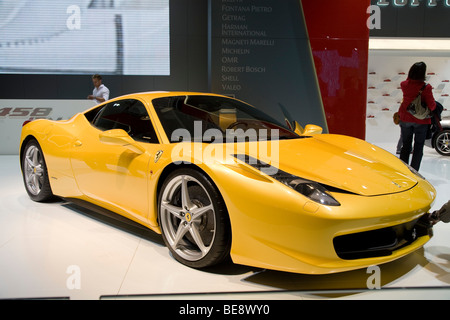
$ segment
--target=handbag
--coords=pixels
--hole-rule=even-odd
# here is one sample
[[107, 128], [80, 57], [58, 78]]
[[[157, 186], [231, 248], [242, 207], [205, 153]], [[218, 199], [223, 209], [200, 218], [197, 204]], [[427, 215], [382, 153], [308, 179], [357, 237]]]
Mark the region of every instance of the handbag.
[[393, 121], [395, 125], [398, 125], [400, 123], [400, 119], [399, 112], [395, 112], [393, 116]]
[[422, 101], [421, 97], [422, 91], [426, 88], [427, 84], [424, 84], [424, 85], [420, 90], [417, 96], [411, 103], [407, 108], [407, 111], [411, 114], [418, 119], [422, 120], [427, 118], [431, 118], [431, 110], [427, 107], [426, 103]]

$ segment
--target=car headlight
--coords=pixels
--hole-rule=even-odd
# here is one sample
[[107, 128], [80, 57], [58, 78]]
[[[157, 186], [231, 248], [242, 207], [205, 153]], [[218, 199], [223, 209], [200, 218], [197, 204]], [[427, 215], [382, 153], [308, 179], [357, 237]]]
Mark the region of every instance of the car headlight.
[[[313, 201], [323, 205], [332, 206], [340, 206], [340, 204], [329, 192], [324, 186], [316, 182], [310, 180], [304, 179], [294, 175], [290, 174], [279, 169], [277, 169], [274, 174], [269, 174], [269, 176], [289, 187]], [[238, 159], [242, 161], [260, 171], [265, 168], [269, 167], [271, 166], [259, 160], [254, 158], [247, 155], [233, 155]]]
[[[340, 206], [340, 204], [328, 191], [324, 186], [316, 182], [300, 178], [296, 176], [285, 173], [280, 170], [280, 172], [272, 177], [293, 189], [308, 198], [314, 201], [323, 205], [332, 206]], [[289, 175], [290, 177], [286, 176]]]

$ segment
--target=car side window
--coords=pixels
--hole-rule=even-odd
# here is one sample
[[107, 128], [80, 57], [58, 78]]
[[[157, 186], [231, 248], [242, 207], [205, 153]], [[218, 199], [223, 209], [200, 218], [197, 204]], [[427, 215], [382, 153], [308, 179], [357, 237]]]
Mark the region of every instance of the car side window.
[[107, 103], [94, 118], [92, 124], [97, 128], [103, 131], [114, 129], [123, 129], [136, 141], [151, 143], [158, 143], [158, 138], [147, 111], [145, 107], [141, 101], [133, 99], [126, 99]]

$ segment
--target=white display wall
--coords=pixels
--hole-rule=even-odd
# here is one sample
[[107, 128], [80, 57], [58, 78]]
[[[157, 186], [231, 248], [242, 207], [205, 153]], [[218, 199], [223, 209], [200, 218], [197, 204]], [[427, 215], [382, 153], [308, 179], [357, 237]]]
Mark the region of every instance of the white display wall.
[[442, 51], [386, 50], [370, 50], [369, 55], [367, 101], [366, 140], [377, 145], [383, 146], [391, 144], [399, 139], [400, 128], [393, 123], [392, 119], [394, 114], [398, 109], [403, 98], [400, 83], [406, 79], [410, 68], [415, 62], [424, 61], [427, 65], [427, 82], [432, 85], [435, 99], [444, 106], [443, 116], [450, 116], [450, 52]]
[[42, 118], [56, 120], [66, 120], [77, 113], [85, 110], [90, 107], [94, 106], [94, 102], [90, 100], [0, 100], [0, 155], [15, 155], [19, 154], [19, 150], [20, 136], [23, 123], [27, 120], [32, 120]]

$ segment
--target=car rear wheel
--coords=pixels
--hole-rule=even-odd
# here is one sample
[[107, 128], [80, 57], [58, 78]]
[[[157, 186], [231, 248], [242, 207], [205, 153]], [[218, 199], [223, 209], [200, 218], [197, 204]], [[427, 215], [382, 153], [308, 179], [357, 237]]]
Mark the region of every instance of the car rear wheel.
[[440, 154], [446, 156], [450, 156], [450, 130], [444, 130], [440, 132], [435, 136], [435, 143], [434, 141], [435, 150]]
[[53, 196], [49, 181], [47, 169], [43, 153], [40, 146], [36, 140], [30, 140], [26, 145], [22, 157], [22, 174], [26, 190], [29, 196], [32, 200], [40, 202], [50, 200]]
[[207, 176], [200, 172], [189, 168], [175, 170], [169, 175], [163, 184], [159, 198], [159, 219], [163, 238], [174, 258], [184, 264], [194, 268], [202, 268], [211, 266], [219, 263], [229, 256], [231, 241], [230, 225], [227, 211], [223, 199], [215, 186]]

